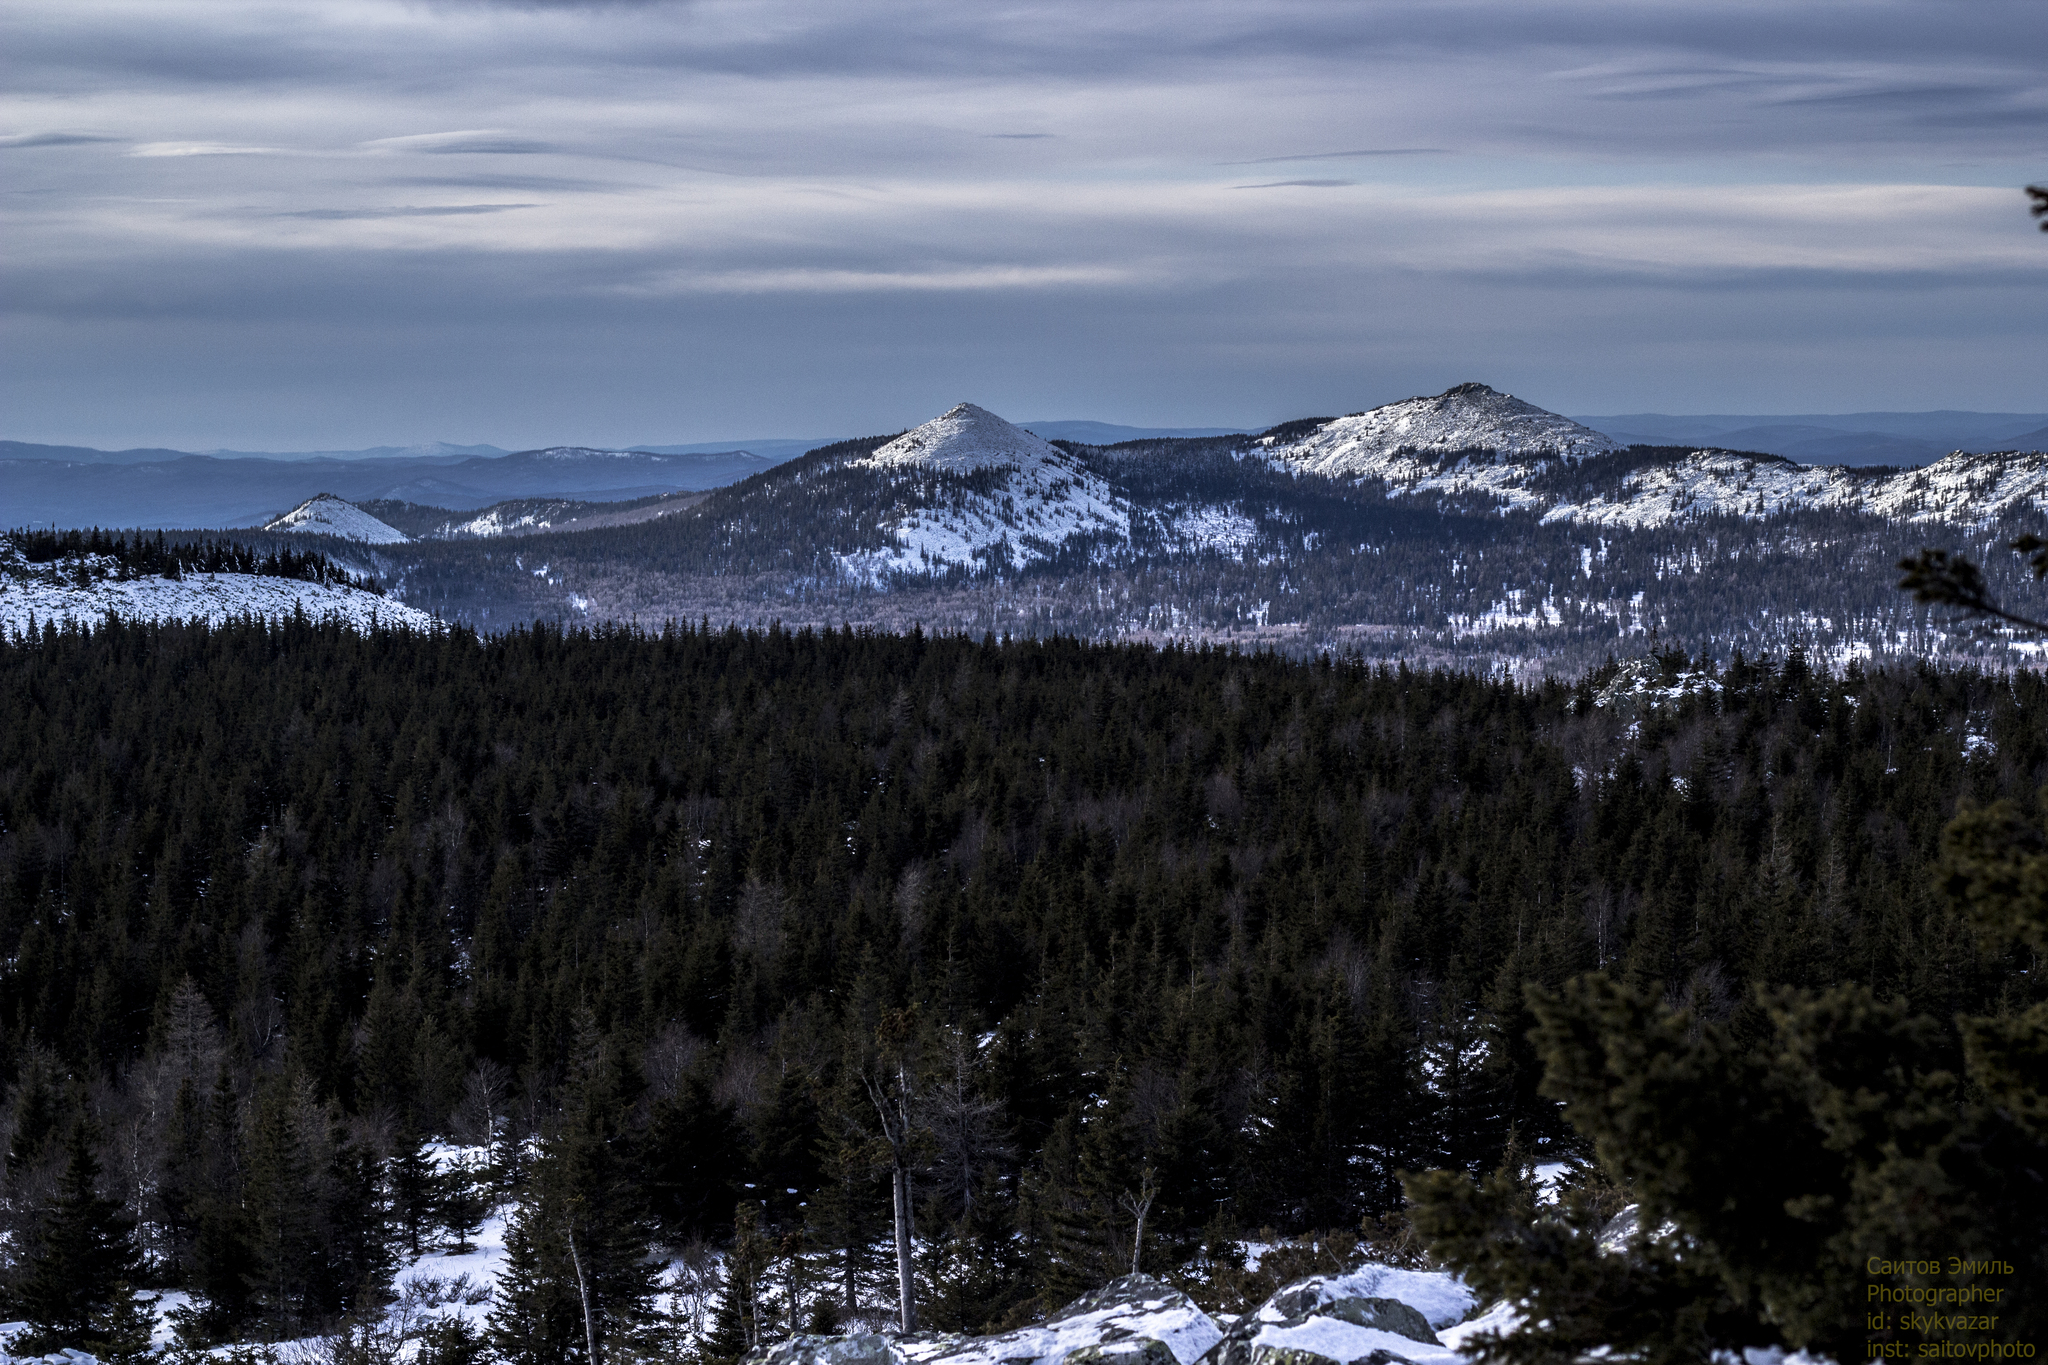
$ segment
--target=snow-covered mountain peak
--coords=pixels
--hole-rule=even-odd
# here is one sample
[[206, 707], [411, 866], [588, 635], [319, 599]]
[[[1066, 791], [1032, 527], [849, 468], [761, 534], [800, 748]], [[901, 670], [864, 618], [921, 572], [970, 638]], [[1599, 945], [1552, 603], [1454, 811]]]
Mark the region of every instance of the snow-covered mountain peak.
[[373, 544], [408, 543], [411, 538], [352, 504], [332, 494], [322, 493], [302, 503], [291, 511], [265, 525], [262, 530], [326, 535]]
[[1270, 457], [1285, 465], [1331, 477], [1378, 477], [1406, 483], [1443, 471], [1443, 457], [1490, 450], [1498, 460], [1578, 459], [1625, 449], [1608, 436], [1479, 382], [1466, 382], [1437, 395], [1412, 398], [1332, 421], [1298, 442], [1272, 444]]
[[[880, 523], [893, 548], [840, 556], [843, 572], [878, 582], [894, 574], [920, 574], [990, 563], [1013, 570], [1052, 556], [1077, 536], [1129, 537], [1129, 504], [1097, 474], [1058, 448], [975, 404], [963, 403], [843, 467], [870, 472], [897, 485], [900, 499]], [[965, 475], [988, 471], [972, 488], [924, 478], [927, 474]]]
[[1026, 467], [1048, 461], [1063, 465], [1069, 463], [1056, 446], [974, 404], [964, 402], [890, 442], [856, 464], [876, 468], [920, 467], [957, 474], [992, 466]]

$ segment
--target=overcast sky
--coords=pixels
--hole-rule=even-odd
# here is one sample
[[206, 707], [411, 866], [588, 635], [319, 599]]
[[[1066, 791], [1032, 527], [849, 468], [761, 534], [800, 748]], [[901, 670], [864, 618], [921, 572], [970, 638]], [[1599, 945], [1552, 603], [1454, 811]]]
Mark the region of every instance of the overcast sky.
[[1146, 425], [1244, 425], [1351, 411], [1474, 378], [1565, 412], [1797, 412], [1945, 408], [2048, 411], [2048, 237], [2035, 230], [2019, 187], [2048, 178], [2048, 6], [2042, 0], [1728, 4], [1289, 0], [682, 0], [581, 5], [457, 0], [4, 0], [0, 33], [1, 437], [92, 445], [313, 449], [422, 441], [620, 444], [895, 431], [969, 398], [1015, 419], [1089, 418]]

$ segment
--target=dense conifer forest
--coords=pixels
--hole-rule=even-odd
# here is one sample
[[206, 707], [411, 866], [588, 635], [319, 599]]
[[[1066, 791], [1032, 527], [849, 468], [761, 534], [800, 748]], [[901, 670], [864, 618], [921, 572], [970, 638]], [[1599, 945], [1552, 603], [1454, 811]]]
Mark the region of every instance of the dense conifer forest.
[[[1404, 1170], [1492, 1171], [1504, 1155], [1580, 1150], [1540, 1077], [1527, 986], [1554, 991], [1591, 970], [1757, 1047], [1773, 1027], [1758, 987], [1860, 984], [1931, 1018], [2012, 1014], [2044, 998], [2032, 950], [1980, 935], [1936, 890], [1938, 841], [1961, 802], [2031, 797], [2048, 773], [2048, 685], [2039, 676], [1910, 669], [1829, 675], [1798, 656], [1715, 666], [1674, 651], [1563, 683], [1182, 648], [844, 631], [696, 629], [363, 635], [306, 622], [218, 629], [112, 624], [0, 644], [0, 1218], [9, 1294], [47, 1293], [53, 1207], [137, 1254], [105, 1274], [191, 1293], [184, 1333], [202, 1342], [324, 1329], [380, 1296], [396, 1256], [426, 1236], [464, 1235], [510, 1189], [523, 1197], [497, 1341], [442, 1341], [429, 1354], [559, 1362], [645, 1316], [649, 1245], [727, 1247], [728, 1288], [708, 1356], [780, 1330], [746, 1287], [775, 1266], [819, 1325], [888, 1301], [892, 1188], [908, 1190], [927, 1323], [961, 1330], [1022, 1319], [1142, 1262], [1225, 1294], [1240, 1238], [1325, 1230], [1399, 1241]], [[436, 1137], [493, 1151], [467, 1184], [433, 1176], [421, 1152]], [[570, 1259], [600, 1304], [596, 1330], [578, 1315]]]

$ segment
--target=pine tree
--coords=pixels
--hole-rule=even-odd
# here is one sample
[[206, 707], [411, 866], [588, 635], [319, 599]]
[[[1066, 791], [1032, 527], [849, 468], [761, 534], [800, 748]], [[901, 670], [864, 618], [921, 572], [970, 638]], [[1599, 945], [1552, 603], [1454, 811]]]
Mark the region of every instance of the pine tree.
[[433, 1163], [411, 1121], [407, 1119], [401, 1128], [396, 1147], [396, 1155], [391, 1159], [389, 1179], [393, 1214], [404, 1234], [409, 1254], [416, 1257], [420, 1254], [422, 1230], [431, 1227], [436, 1210], [436, 1181]]
[[152, 1295], [137, 1295], [126, 1282], [117, 1282], [111, 1300], [89, 1319], [83, 1347], [103, 1365], [138, 1365], [155, 1355], [152, 1343], [156, 1320], [154, 1309], [160, 1298]]
[[508, 1263], [490, 1321], [499, 1353], [524, 1365], [554, 1365], [590, 1357], [592, 1343], [601, 1358], [610, 1344], [628, 1350], [651, 1319], [657, 1272], [649, 1261], [649, 1226], [623, 1150], [631, 1088], [624, 1067], [586, 1013], [578, 1020], [570, 1103], [547, 1144], [507, 1238]]
[[16, 1310], [29, 1325], [28, 1339], [19, 1347], [38, 1354], [85, 1341], [95, 1316], [105, 1314], [117, 1300], [129, 1294], [128, 1286], [141, 1276], [141, 1257], [133, 1239], [134, 1223], [122, 1213], [121, 1205], [98, 1192], [100, 1169], [87, 1123], [82, 1118], [73, 1125], [67, 1145], [68, 1159], [56, 1199], [43, 1220], [25, 1281], [16, 1292]]

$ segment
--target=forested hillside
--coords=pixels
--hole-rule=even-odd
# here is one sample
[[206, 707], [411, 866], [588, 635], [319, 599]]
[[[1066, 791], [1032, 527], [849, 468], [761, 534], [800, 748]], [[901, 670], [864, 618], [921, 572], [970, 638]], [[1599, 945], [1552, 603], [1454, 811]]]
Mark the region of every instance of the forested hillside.
[[[496, 1143], [498, 1188], [536, 1178], [527, 1138], [545, 1138], [558, 1226], [602, 1226], [600, 1291], [632, 1301], [636, 1247], [730, 1237], [736, 1201], [761, 1207], [753, 1244], [809, 1259], [824, 1319], [874, 1294], [893, 1164], [876, 1101], [912, 1118], [894, 1158], [910, 1170], [931, 1325], [973, 1328], [1056, 1302], [1129, 1267], [1133, 1196], [1151, 1187], [1146, 1264], [1169, 1268], [1256, 1230], [1350, 1229], [1399, 1207], [1398, 1170], [1491, 1168], [1507, 1144], [1556, 1153], [1574, 1140], [1538, 1087], [1523, 991], [1597, 968], [1761, 1038], [1757, 984], [1867, 983], [1935, 1017], [2017, 1009], [2043, 997], [2040, 973], [1979, 937], [1935, 895], [1930, 866], [1960, 798], [2030, 797], [2048, 774], [2048, 685], [2040, 678], [1915, 669], [1828, 676], [1795, 657], [1703, 671], [1676, 652], [1566, 685], [1186, 649], [836, 632], [357, 633], [307, 624], [207, 629], [115, 625], [0, 644], [0, 1054], [9, 1282], [28, 1274], [36, 1224], [83, 1134], [138, 1231], [152, 1280], [195, 1293], [194, 1337], [287, 1333], [328, 1322], [374, 1291], [411, 1216], [400, 1177], [424, 1137]], [[575, 1333], [542, 1221], [520, 1268], [534, 1341]]]
[[[1931, 526], [1819, 505], [1741, 512], [1702, 502], [1670, 522], [1585, 524], [1509, 509], [1482, 493], [1398, 489], [1378, 479], [1332, 479], [1275, 468], [1246, 451], [1244, 438], [1161, 440], [1067, 450], [1129, 500], [1129, 532], [1076, 532], [1021, 571], [998, 555], [974, 567], [944, 562], [881, 580], [859, 567], [897, 545], [896, 527], [913, 508], [926, 523], [956, 519], [1000, 482], [996, 473], [860, 466], [888, 436], [838, 443], [709, 495], [683, 513], [625, 526], [537, 532], [513, 541], [328, 548], [375, 573], [405, 602], [489, 632], [540, 619], [564, 624], [692, 622], [874, 627], [1148, 642], [1203, 641], [1310, 656], [1325, 650], [1369, 658], [1578, 677], [1612, 652], [1675, 646], [1725, 662], [1736, 650], [1780, 656], [1799, 646], [1816, 658], [2026, 663], [2028, 647], [1963, 629], [1894, 591], [1897, 561], [1933, 543], [1968, 551], [2002, 593], [2024, 592], [2025, 572], [2002, 547], [2039, 520], [2023, 507], [1966, 524]], [[1628, 475], [1681, 458], [1683, 451], [1640, 448], [1547, 473], [1533, 485], [1546, 496], [1612, 494]], [[1020, 503], [1015, 534], [1030, 531]]]

